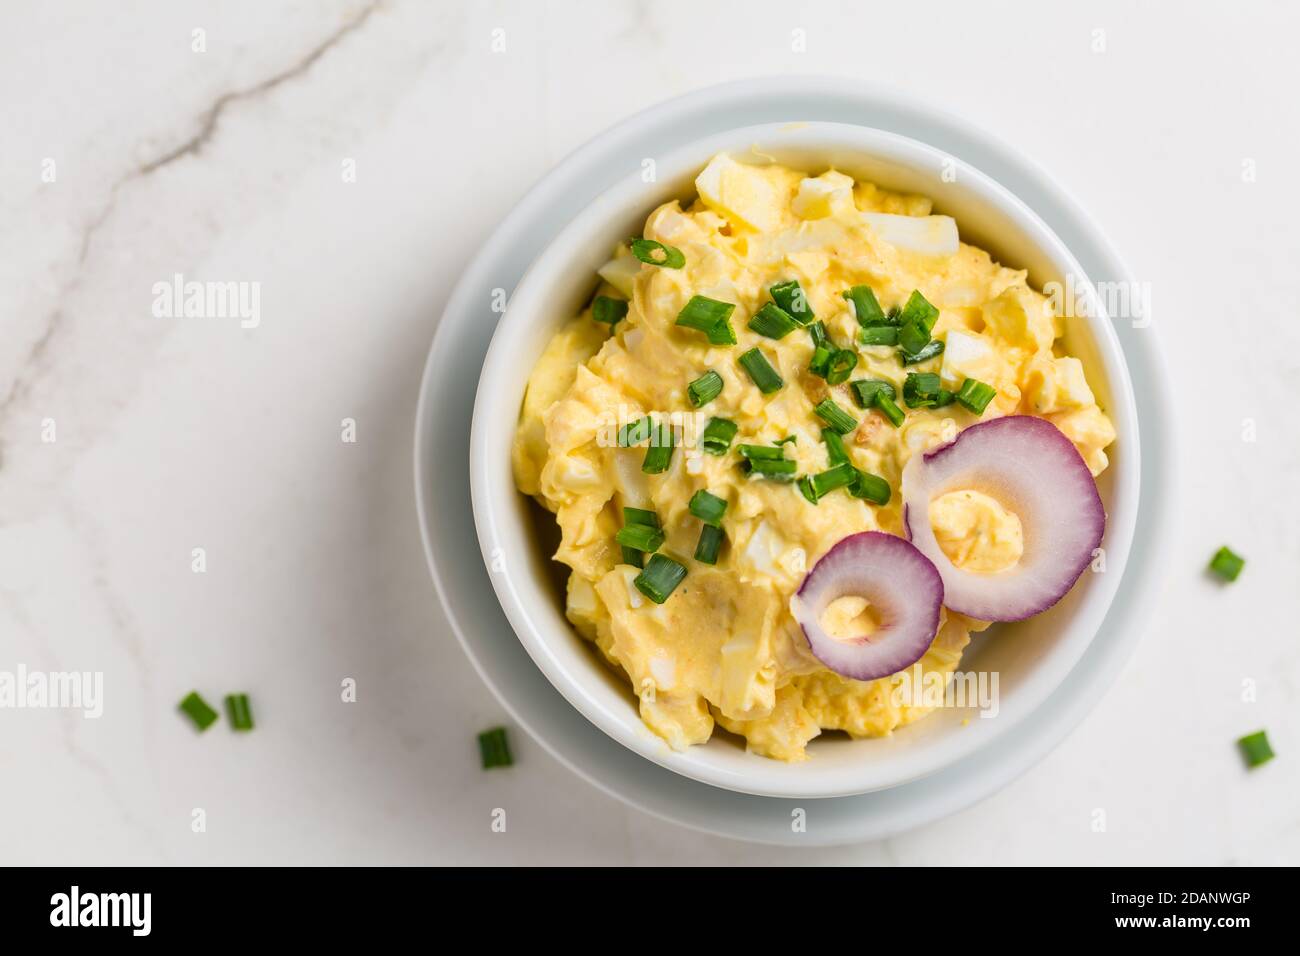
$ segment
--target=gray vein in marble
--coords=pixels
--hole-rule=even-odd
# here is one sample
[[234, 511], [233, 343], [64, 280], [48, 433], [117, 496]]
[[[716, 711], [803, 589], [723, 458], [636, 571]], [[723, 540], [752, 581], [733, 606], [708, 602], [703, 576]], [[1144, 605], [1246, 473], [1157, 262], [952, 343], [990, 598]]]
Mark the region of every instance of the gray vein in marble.
[[[230, 105], [260, 97], [304, 74], [327, 53], [347, 37], [361, 28], [385, 1], [372, 0], [363, 9], [290, 66], [247, 88], [223, 93], [201, 114], [198, 132], [183, 143], [160, 156], [138, 166], [114, 182], [102, 208], [83, 230], [77, 260], [78, 268], [87, 262], [95, 237], [114, 212], [119, 194], [127, 186], [186, 156], [196, 156], [215, 134], [223, 114]], [[40, 364], [49, 345], [63, 324], [64, 310], [56, 307], [46, 322], [44, 331], [32, 345], [19, 368], [28, 372], [17, 374], [6, 395], [0, 401], [0, 424], [4, 421], [11, 406], [23, 397], [32, 384], [34, 374], [30, 371]], [[79, 286], [80, 272], [59, 292], [58, 301], [62, 300]]]

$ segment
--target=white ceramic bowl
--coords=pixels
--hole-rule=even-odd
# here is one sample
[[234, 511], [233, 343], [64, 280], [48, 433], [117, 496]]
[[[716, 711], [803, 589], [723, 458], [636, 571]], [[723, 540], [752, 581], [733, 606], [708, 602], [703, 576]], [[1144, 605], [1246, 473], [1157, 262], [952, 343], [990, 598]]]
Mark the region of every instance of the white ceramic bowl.
[[527, 500], [515, 490], [509, 461], [513, 430], [529, 373], [553, 332], [581, 309], [596, 284], [595, 273], [617, 241], [639, 233], [647, 215], [663, 201], [693, 196], [693, 178], [713, 154], [726, 150], [739, 158], [758, 154], [815, 174], [830, 166], [890, 188], [929, 195], [938, 211], [955, 216], [963, 239], [987, 249], [1004, 264], [1028, 269], [1035, 288], [1054, 281], [1076, 289], [1088, 279], [1064, 245], [1030, 209], [978, 170], [921, 143], [876, 129], [833, 123], [798, 123], [750, 127], [717, 134], [656, 158], [656, 182], [644, 183], [640, 168], [631, 170], [558, 233], [521, 280], [497, 329], [483, 369], [474, 409], [470, 454], [470, 473], [475, 523], [496, 595], [525, 649], [558, 691], [595, 725], [620, 743], [662, 766], [702, 782], [746, 793], [799, 798], [833, 797], [888, 788], [936, 772], [987, 745], [1033, 714], [1063, 681], [1095, 635], [1123, 575], [1134, 531], [1139, 485], [1139, 437], [1132, 388], [1114, 330], [1104, 312], [1067, 318], [1066, 347], [1082, 358], [1100, 402], [1113, 419], [1120, 437], [1111, 450], [1111, 466], [1098, 482], [1108, 513], [1105, 572], [1085, 575], [1068, 597], [1044, 615], [975, 636], [962, 661], [962, 670], [997, 673], [999, 685], [998, 715], [986, 720], [968, 709], [944, 708], [884, 739], [852, 740], [831, 733], [812, 741], [806, 762], [787, 765], [745, 752], [734, 740], [718, 733], [708, 744], [676, 753], [642, 724], [632, 690], [608, 670], [564, 618], [562, 595]]

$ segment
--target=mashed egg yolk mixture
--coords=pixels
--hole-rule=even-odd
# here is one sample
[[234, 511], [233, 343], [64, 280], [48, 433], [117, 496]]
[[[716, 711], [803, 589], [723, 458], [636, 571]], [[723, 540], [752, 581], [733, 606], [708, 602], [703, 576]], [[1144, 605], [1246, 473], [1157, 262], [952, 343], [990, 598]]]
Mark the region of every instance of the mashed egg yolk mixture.
[[[554, 335], [531, 375], [522, 407], [512, 461], [518, 488], [554, 513], [562, 538], [554, 557], [570, 569], [565, 604], [570, 621], [632, 685], [644, 722], [675, 749], [707, 741], [717, 725], [744, 738], [751, 751], [782, 760], [804, 759], [808, 741], [829, 728], [858, 737], [883, 736], [928, 712], [894, 699], [899, 675], [870, 681], [842, 678], [814, 658], [789, 606], [807, 570], [842, 537], [863, 530], [902, 534], [899, 476], [910, 457], [944, 443], [975, 422], [1015, 414], [1047, 418], [1073, 443], [1094, 476], [1106, 468], [1115, 430], [1095, 399], [1079, 360], [1062, 353], [1061, 326], [1046, 297], [1028, 286], [1025, 272], [1002, 267], [983, 251], [960, 241], [954, 220], [933, 214], [927, 198], [891, 193], [833, 170], [814, 177], [776, 165], [748, 165], [719, 154], [699, 175], [692, 204], [666, 203], [648, 217], [642, 239], [614, 251], [593, 304]], [[944, 554], [963, 570], [995, 575], [1017, 566], [1026, 537], [1012, 505], [974, 487], [949, 492], [933, 500], [928, 516]], [[920, 666], [924, 673], [952, 674], [978, 622], [947, 611]], [[821, 623], [836, 638], [866, 635], [876, 625], [867, 599], [849, 594], [827, 607]], [[669, 439], [646, 441], [645, 425], [671, 430]]]

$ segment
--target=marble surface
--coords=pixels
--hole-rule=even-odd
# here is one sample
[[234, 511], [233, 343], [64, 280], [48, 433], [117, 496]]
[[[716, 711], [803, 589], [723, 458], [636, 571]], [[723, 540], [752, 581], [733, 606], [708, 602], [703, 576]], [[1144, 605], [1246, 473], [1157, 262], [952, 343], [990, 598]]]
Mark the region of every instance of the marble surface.
[[[1300, 9], [1260, 3], [1183, 6], [1172, 19], [1154, 5], [932, 4], [466, 3], [328, 1], [10, 4], [0, 55], [0, 669], [103, 672], [103, 717], [55, 709], [0, 709], [0, 862], [15, 863], [1294, 863], [1300, 862], [1300, 643], [1299, 334], [1294, 212], [1300, 205], [1300, 129], [1279, 104], [1300, 78], [1294, 57], [1258, 54], [1300, 27]], [[981, 804], [922, 830], [863, 847], [783, 850], [700, 836], [627, 809], [575, 778], [515, 728], [513, 769], [481, 773], [473, 736], [504, 716], [447, 631], [423, 562], [410, 487], [410, 440], [418, 376], [441, 306], [472, 251], [530, 184], [569, 150], [634, 110], [681, 92], [736, 77], [805, 71], [891, 79], [986, 127], [1045, 165], [1093, 212], [1151, 289], [1156, 328], [1179, 390], [1185, 521], [1153, 624], [1125, 673], [1082, 726], [1032, 772]], [[260, 320], [156, 316], [154, 286], [178, 274], [198, 281], [259, 283]], [[174, 713], [177, 700], [196, 686], [213, 702], [232, 689], [252, 695], [259, 729], [240, 736], [219, 725], [200, 737]], [[1239, 582], [1223, 588], [1204, 575], [1205, 559], [1225, 541], [1250, 559]], [[1232, 741], [1266, 726], [1279, 759], [1245, 772]], [[492, 832], [494, 807], [510, 808], [508, 832]], [[356, 702], [340, 701], [345, 679], [356, 681]], [[356, 442], [342, 441], [343, 420], [356, 421]]]

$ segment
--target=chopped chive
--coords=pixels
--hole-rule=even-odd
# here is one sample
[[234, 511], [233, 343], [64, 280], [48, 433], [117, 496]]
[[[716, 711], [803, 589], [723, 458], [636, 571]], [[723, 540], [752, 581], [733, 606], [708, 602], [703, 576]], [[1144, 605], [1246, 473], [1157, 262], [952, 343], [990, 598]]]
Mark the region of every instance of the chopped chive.
[[821, 377], [825, 378], [829, 372], [830, 363], [836, 351], [831, 347], [826, 345], [817, 345], [809, 363], [809, 371]]
[[742, 464], [742, 470], [752, 478], [763, 478], [786, 482], [792, 481], [797, 471], [797, 461], [783, 459], [746, 459]]
[[717, 456], [724, 455], [728, 450], [738, 430], [738, 426], [733, 421], [721, 418], [711, 418], [702, 434], [702, 446], [705, 453]]
[[690, 513], [707, 524], [715, 526], [719, 525], [728, 505], [726, 500], [703, 489], [694, 492], [689, 504]]
[[844, 383], [857, 365], [859, 360], [857, 353], [849, 349], [841, 349], [832, 355], [827, 366], [825, 376], [827, 383], [831, 385], [836, 385]]
[[882, 394], [891, 399], [895, 397], [895, 388], [890, 382], [878, 379], [862, 379], [850, 383], [850, 390], [858, 407], [866, 409], [872, 406], [877, 394]]
[[784, 437], [774, 442], [774, 445], [779, 446], [789, 443], [798, 445], [798, 437], [795, 433]]
[[621, 550], [623, 563], [630, 565], [639, 569], [644, 566], [644, 553], [638, 550], [622, 546]]
[[777, 340], [781, 339], [800, 326], [791, 316], [773, 302], [767, 302], [751, 318], [747, 327], [760, 335]]
[[630, 304], [625, 300], [617, 299], [601, 295], [597, 295], [594, 300], [592, 306], [592, 316], [595, 321], [613, 326], [626, 316]]
[[721, 528], [706, 524], [702, 526], [694, 556], [696, 561], [710, 565], [716, 565], [719, 551], [722, 544], [725, 539], [725, 534]]
[[642, 467], [643, 472], [649, 474], [660, 474], [667, 470], [673, 453], [675, 439], [671, 425], [660, 425], [652, 427], [651, 443], [646, 452]]
[[843, 462], [815, 475], [807, 476], [800, 480], [800, 489], [808, 500], [814, 504], [831, 491], [852, 485], [858, 480], [858, 472], [849, 462]]
[[617, 532], [616, 540], [621, 546], [646, 553], [656, 552], [663, 544], [666, 537], [661, 530], [646, 525], [630, 524], [625, 526]]
[[875, 395], [875, 407], [880, 410], [895, 428], [900, 427], [904, 420], [905, 414], [894, 401], [891, 397], [882, 392]]
[[662, 554], [656, 553], [651, 556], [646, 566], [634, 580], [634, 584], [640, 592], [656, 604], [663, 604], [671, 594], [687, 575], [687, 569], [676, 561]]
[[916, 352], [910, 352], [905, 349], [900, 349], [900, 359], [903, 365], [918, 364], [940, 355], [944, 350], [944, 342], [940, 340], [933, 340]]
[[1238, 744], [1249, 768], [1254, 768], [1272, 759], [1275, 755], [1268, 740], [1266, 731], [1261, 730], [1254, 733], [1244, 736], [1238, 740]]
[[641, 525], [658, 530], [661, 526], [657, 513], [651, 510], [624, 506], [623, 511], [624, 525]]
[[799, 325], [805, 326], [815, 318], [814, 313], [801, 286], [796, 279], [770, 286], [769, 293], [774, 302]]
[[249, 702], [248, 694], [229, 694], [225, 698], [227, 714], [233, 729], [239, 731], [246, 731], [254, 729], [254, 723]]
[[858, 333], [858, 342], [864, 346], [896, 346], [899, 342], [900, 332], [898, 327], [891, 325], [879, 325], [860, 329]]
[[822, 441], [827, 447], [829, 464], [836, 465], [849, 462], [850, 458], [846, 447], [840, 434], [832, 429], [824, 427], [821, 432]]
[[927, 335], [932, 331], [940, 311], [928, 301], [918, 290], [914, 290], [904, 306], [898, 318], [899, 323], [905, 326], [912, 323], [916, 323], [923, 327]]
[[934, 403], [934, 407], [944, 407], [953, 403], [956, 399], [956, 394], [949, 390], [940, 388], [935, 396]]
[[642, 238], [632, 239], [630, 244], [633, 255], [643, 263], [674, 269], [680, 269], [685, 263], [685, 257], [681, 250], [661, 243], [657, 241]]
[[850, 488], [850, 493], [855, 497], [865, 499], [881, 506], [888, 504], [892, 494], [889, 483], [884, 479], [876, 475], [857, 469], [857, 479]]
[[782, 378], [758, 347], [754, 347], [740, 356], [739, 363], [762, 393], [769, 394], [779, 390], [785, 384]]
[[915, 408], [934, 407], [937, 403], [938, 395], [941, 390], [941, 381], [939, 375], [935, 373], [927, 372], [925, 373], [908, 373], [903, 386], [903, 399], [908, 408]]
[[858, 285], [842, 293], [842, 297], [851, 303], [856, 319], [861, 326], [866, 327], [885, 325], [888, 321], [872, 289], [865, 285]]
[[956, 395], [956, 401], [973, 413], [979, 415], [983, 413], [989, 403], [996, 396], [996, 391], [993, 387], [973, 379], [966, 378]]
[[480, 733], [477, 738], [480, 751], [482, 769], [487, 769], [512, 766], [513, 760], [509, 748], [506, 729], [502, 727], [496, 727]]
[[832, 348], [832, 343], [824, 323], [819, 320], [812, 323], [807, 327], [814, 346]]
[[650, 431], [654, 423], [649, 415], [624, 425], [619, 429], [617, 437], [618, 447], [631, 447], [639, 444], [650, 437]]
[[1227, 546], [1223, 546], [1215, 553], [1210, 564], [1210, 569], [1228, 582], [1232, 582], [1236, 580], [1244, 566], [1244, 559], [1236, 554]]
[[922, 326], [916, 323], [910, 323], [901, 327], [898, 331], [897, 341], [900, 348], [909, 355], [914, 355], [919, 353], [931, 343], [931, 335]]
[[852, 431], [858, 424], [858, 420], [842, 408], [830, 398], [822, 400], [813, 410], [829, 427], [842, 435]]
[[205, 730], [218, 719], [218, 713], [199, 695], [197, 691], [193, 691], [180, 702], [179, 709], [191, 719], [200, 732]]
[[[695, 294], [676, 316], [675, 324], [706, 333], [711, 344], [734, 344], [735, 339], [728, 320], [735, 309], [735, 305]], [[730, 342], [726, 341], [729, 336]]]
[[784, 458], [784, 449], [779, 445], [765, 446], [767, 445], [759, 445], [743, 444], [738, 446], [738, 452], [744, 458], [750, 460], [780, 460]]
[[722, 392], [724, 383], [720, 375], [715, 370], [710, 370], [703, 375], [689, 384], [687, 390], [689, 401], [693, 407], [699, 408], [714, 400]]

